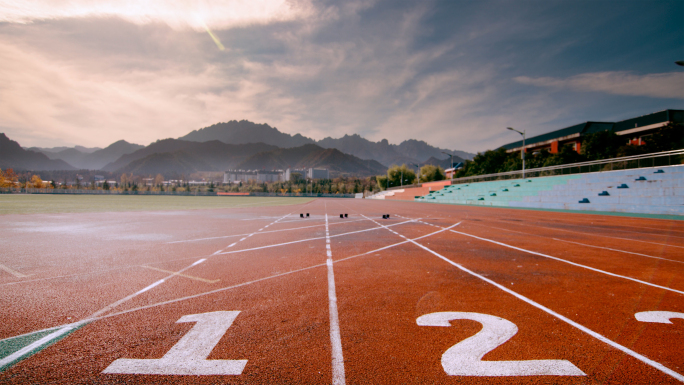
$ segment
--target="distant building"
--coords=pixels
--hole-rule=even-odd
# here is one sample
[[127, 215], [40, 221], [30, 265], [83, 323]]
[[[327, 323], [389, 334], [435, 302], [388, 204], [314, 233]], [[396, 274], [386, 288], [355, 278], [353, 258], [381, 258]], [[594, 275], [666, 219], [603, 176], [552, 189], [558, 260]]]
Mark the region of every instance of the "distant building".
[[267, 182], [278, 182], [284, 180], [284, 172], [281, 170], [272, 170], [268, 171], [262, 170], [229, 170], [224, 173], [224, 178], [223, 183], [228, 184], [243, 182], [255, 181], [260, 183]]
[[306, 172], [306, 178], [309, 179], [330, 179], [329, 177], [329, 173], [328, 169], [319, 169], [309, 168]]
[[283, 171], [281, 170], [267, 171], [260, 170], [258, 171], [257, 172], [257, 181], [260, 182], [278, 182], [283, 181]]
[[307, 170], [303, 169], [291, 169], [289, 168], [284, 171], [283, 180], [286, 181], [290, 181], [292, 177], [292, 174], [299, 174], [302, 179], [306, 178], [307, 172]]
[[[563, 146], [572, 146], [573, 150], [580, 152], [582, 138], [588, 134], [604, 131], [612, 130], [618, 135], [625, 136], [626, 144], [639, 145], [644, 144], [650, 135], [659, 128], [671, 123], [684, 123], [684, 110], [666, 110], [617, 122], [587, 122], [525, 139], [525, 152], [537, 153], [541, 151], [548, 151], [552, 153], [558, 153]], [[522, 150], [522, 140], [501, 146], [509, 152], [518, 152]]]

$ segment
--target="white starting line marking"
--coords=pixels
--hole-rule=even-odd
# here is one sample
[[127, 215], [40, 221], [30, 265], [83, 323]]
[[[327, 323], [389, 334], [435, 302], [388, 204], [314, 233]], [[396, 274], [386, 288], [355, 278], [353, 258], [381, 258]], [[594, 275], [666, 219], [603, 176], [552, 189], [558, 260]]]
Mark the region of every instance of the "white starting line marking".
[[3, 270], [13, 275], [18, 278], [24, 278], [29, 276], [27, 275], [25, 275], [10, 268], [4, 265], [0, 264], [0, 270]]
[[[466, 268], [461, 265], [454, 262], [436, 252], [417, 242], [410, 240], [410, 242], [432, 254], [463, 271], [484, 281], [489, 283], [498, 288], [535, 307], [555, 317], [580, 330], [605, 343], [642, 362], [684, 383], [684, 376], [668, 368], [663, 365], [609, 339], [598, 333], [530, 299]], [[369, 218], [368, 219], [376, 223], [378, 223]], [[450, 231], [459, 233], [451, 229]]]
[[[198, 281], [212, 284], [220, 281], [220, 279], [212, 280], [202, 278], [193, 276], [162, 269], [156, 268], [151, 266], [143, 265], [141, 267], [157, 271], [171, 274]], [[194, 263], [190, 266], [194, 266], [197, 265], [199, 261]]]
[[477, 226], [485, 227], [495, 229], [521, 234], [529, 236], [533, 236], [547, 239], [551, 239], [562, 242], [580, 245], [583, 246], [607, 250], [623, 253], [641, 256], [649, 258], [663, 260], [678, 263], [684, 263], [684, 261], [680, 261], [638, 253], [629, 251], [604, 247], [582, 243], [551, 237], [551, 238], [536, 234], [524, 232], [493, 226], [486, 225], [478, 223], [471, 223]]
[[40, 339], [24, 347], [5, 357], [0, 360], [0, 370], [27, 355], [31, 354], [35, 350], [39, 349], [50, 343], [52, 341], [71, 331], [79, 325], [78, 323], [64, 326], [52, 333], [47, 335]]
[[346, 382], [340, 330], [335, 283], [332, 256], [330, 246], [330, 238], [328, 226], [328, 216], [326, 212], [325, 218], [327, 261], [326, 260], [328, 283], [329, 306], [330, 326], [330, 336], [332, 348], [332, 383], [335, 385], [344, 385]]
[[[674, 289], [644, 281], [634, 278], [613, 273], [603, 270], [570, 261], [544, 254], [524, 249], [489, 239], [453, 230], [449, 230], [454, 233], [459, 234], [495, 244], [516, 250], [535, 255], [555, 260], [572, 265], [590, 270], [611, 276], [628, 280], [642, 284], [662, 289], [684, 295], [684, 291]], [[440, 227], [439, 225], [434, 227]]]
[[[66, 327], [79, 325], [85, 322], [89, 322], [101, 319], [110, 318], [138, 311], [198, 298], [250, 285], [256, 283], [314, 269], [328, 265], [327, 260], [326, 263], [311, 266], [250, 281], [197, 294], [151, 304], [129, 309], [115, 313], [90, 317], [87, 321], [83, 321], [79, 323], [58, 326], [16, 336], [10, 337], [2, 341], [19, 338], [31, 334], [53, 330], [61, 329]], [[404, 237], [407, 240], [386, 246], [356, 255], [339, 259], [332, 263], [338, 263], [392, 248], [398, 246], [408, 243], [411, 241]], [[436, 231], [413, 239], [418, 240], [446, 231], [460, 224], [460, 222], [447, 228]]]
[[527, 224], [523, 224], [524, 226], [528, 226], [554, 230], [579, 234], [588, 235], [607, 238], [623, 240], [645, 243], [663, 246], [678, 248], [684, 248], [684, 246], [679, 246], [670, 244], [666, 244], [654, 242], [640, 240], [631, 238], [626, 238], [616, 237], [604, 235], [593, 233], [574, 231], [556, 228], [553, 227], [539, 226]]
[[[317, 237], [313, 238], [310, 238], [287, 242], [276, 244], [269, 245], [246, 249], [237, 250], [233, 251], [225, 251], [218, 254], [222, 255], [252, 251], [270, 248], [305, 242], [318, 240], [327, 238], [325, 237]], [[330, 236], [330, 238], [340, 237], [352, 234], [378, 230], [383, 227], [374, 227], [372, 228], [343, 233]], [[410, 220], [406, 221], [397, 223], [387, 226], [396, 226], [408, 223], [414, 222], [417, 220]]]
[[453, 230], [449, 231], [459, 234], [495, 244], [523, 252], [555, 260], [572, 265], [607, 275], [624, 279], [650, 286], [666, 290], [684, 295], [684, 291], [682, 291], [655, 284], [637, 279], [613, 273], [581, 264], [544, 254], [524, 249], [496, 241], [461, 232]]

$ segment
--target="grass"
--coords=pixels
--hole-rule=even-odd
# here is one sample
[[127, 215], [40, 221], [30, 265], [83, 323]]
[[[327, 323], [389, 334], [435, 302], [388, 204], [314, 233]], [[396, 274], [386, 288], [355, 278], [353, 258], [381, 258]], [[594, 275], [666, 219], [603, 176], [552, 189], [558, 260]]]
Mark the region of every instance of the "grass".
[[158, 211], [229, 208], [275, 206], [301, 204], [308, 202], [316, 198], [300, 197], [261, 197], [217, 196], [199, 197], [189, 196], [151, 196], [129, 195], [62, 195], [40, 194], [0, 194], [0, 215], [17, 214], [68, 213], [142, 211]]

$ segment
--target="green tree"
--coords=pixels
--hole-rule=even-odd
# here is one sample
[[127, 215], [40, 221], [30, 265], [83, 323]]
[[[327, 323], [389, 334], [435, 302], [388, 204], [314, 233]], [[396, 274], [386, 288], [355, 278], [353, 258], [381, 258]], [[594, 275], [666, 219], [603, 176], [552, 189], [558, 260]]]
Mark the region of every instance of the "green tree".
[[587, 160], [598, 160], [612, 158], [616, 157], [620, 148], [624, 146], [626, 139], [618, 135], [613, 130], [607, 130], [586, 135], [581, 144], [581, 154], [585, 156]]
[[446, 177], [444, 170], [439, 166], [430, 165], [426, 165], [421, 168], [420, 173], [420, 182], [427, 182], [444, 180]]
[[644, 138], [645, 144], [646, 145], [640, 146], [645, 148], [645, 150], [649, 152], [657, 152], [684, 149], [684, 125], [670, 122], [669, 124], [656, 130], [653, 134]]

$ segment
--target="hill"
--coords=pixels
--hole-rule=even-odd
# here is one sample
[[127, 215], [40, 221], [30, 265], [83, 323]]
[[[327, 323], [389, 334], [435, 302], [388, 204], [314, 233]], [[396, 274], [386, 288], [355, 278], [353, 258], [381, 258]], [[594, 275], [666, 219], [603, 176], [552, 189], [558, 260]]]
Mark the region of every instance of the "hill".
[[217, 171], [214, 167], [196, 156], [188, 153], [182, 150], [164, 153], [155, 153], [148, 156], [131, 162], [124, 167], [117, 170], [117, 173], [132, 173], [136, 175], [152, 175], [161, 174], [167, 178], [179, 179], [181, 175], [189, 175], [198, 171]]
[[[79, 169], [98, 170], [121, 157], [123, 155], [131, 153], [144, 147], [144, 146], [127, 142], [124, 140], [120, 140], [103, 149], [97, 149], [91, 152], [90, 149], [80, 146], [76, 146], [73, 148], [65, 148], [58, 151], [49, 151], [50, 149], [38, 149], [51, 159], [60, 159]], [[57, 147], [53, 149], [59, 149], [63, 147]]]
[[[278, 147], [260, 143], [254, 143], [237, 145], [227, 144], [216, 140], [201, 143], [174, 139], [164, 139], [132, 153], [124, 155], [106, 166], [102, 170], [121, 172], [132, 162], [148, 158], [152, 158], [160, 154], [182, 152], [192, 158], [177, 154], [175, 159], [186, 167], [195, 164], [199, 167], [205, 167], [205, 169], [200, 169], [196, 171], [220, 171], [233, 168], [245, 159], [259, 152], [274, 150]], [[146, 174], [165, 173], [161, 169], [157, 170], [149, 165], [158, 163], [148, 163]]]
[[0, 169], [12, 168], [16, 171], [31, 171], [54, 170], [74, 170], [75, 168], [62, 160], [54, 160], [50, 159], [43, 153], [26, 150], [21, 147], [17, 142], [10, 139], [3, 133], [0, 133]]
[[187, 141], [204, 142], [214, 140], [218, 140], [225, 143], [232, 144], [263, 143], [280, 147], [285, 148], [297, 147], [309, 143], [314, 143], [314, 141], [299, 134], [293, 136], [282, 132], [266, 124], [258, 124], [245, 120], [237, 121], [233, 120], [225, 123], [220, 123], [194, 131], [178, 139]]
[[[261, 142], [283, 148], [299, 147], [305, 144], [315, 144], [324, 148], [334, 148], [344, 153], [352, 155], [362, 159], [373, 159], [384, 165], [421, 163], [432, 157], [441, 158], [447, 157], [441, 151], [452, 153], [451, 151], [432, 146], [423, 141], [411, 139], [405, 141], [398, 145], [391, 144], [385, 139], [375, 142], [366, 139], [357, 134], [347, 135], [340, 138], [327, 137], [319, 141], [315, 141], [299, 134], [293, 135], [284, 133], [266, 124], [258, 124], [243, 120], [217, 124], [194, 131], [178, 139], [183, 140], [201, 142], [215, 140], [231, 144], [240, 144]], [[460, 151], [453, 152], [463, 158], [471, 159], [475, 155]]]

